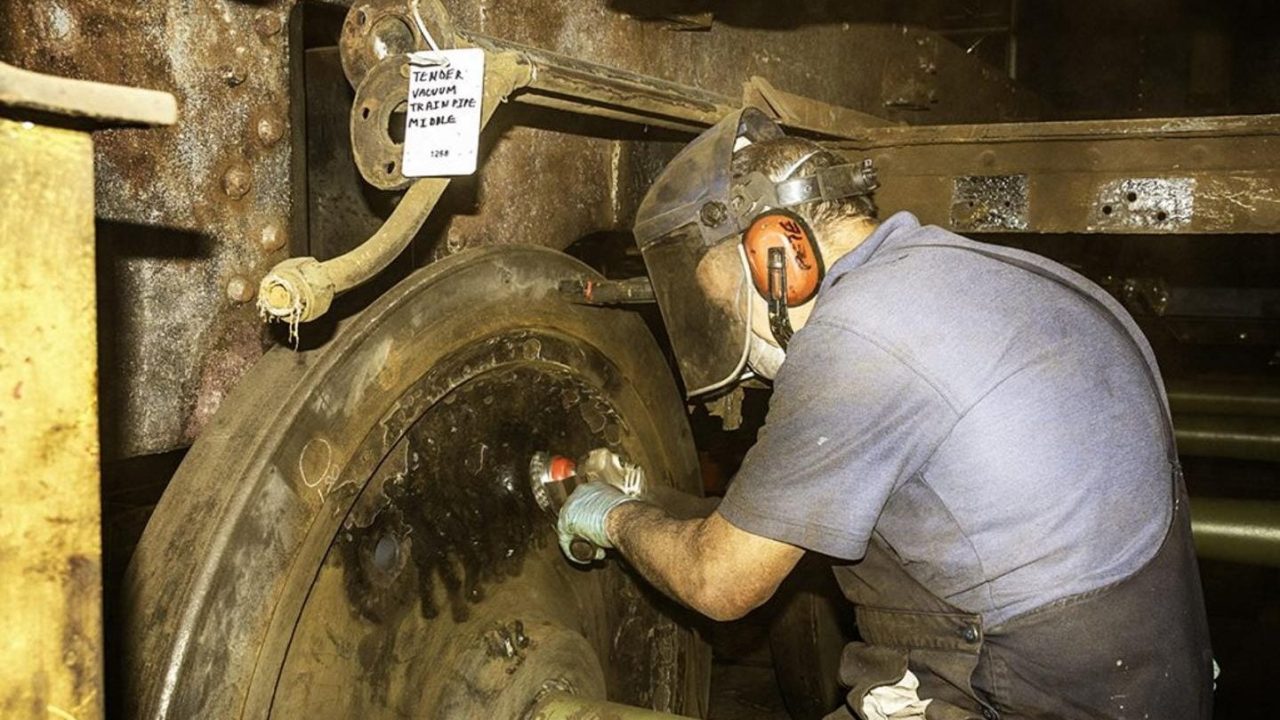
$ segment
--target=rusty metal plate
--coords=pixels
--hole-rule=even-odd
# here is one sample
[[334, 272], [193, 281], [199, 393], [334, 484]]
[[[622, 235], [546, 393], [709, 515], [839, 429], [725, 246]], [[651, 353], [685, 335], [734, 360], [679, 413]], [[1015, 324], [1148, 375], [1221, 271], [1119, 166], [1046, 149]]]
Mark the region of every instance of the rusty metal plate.
[[963, 176], [954, 178], [950, 218], [952, 228], [968, 231], [1018, 231], [1027, 229], [1028, 193], [1027, 176], [1023, 174], [1006, 175]]

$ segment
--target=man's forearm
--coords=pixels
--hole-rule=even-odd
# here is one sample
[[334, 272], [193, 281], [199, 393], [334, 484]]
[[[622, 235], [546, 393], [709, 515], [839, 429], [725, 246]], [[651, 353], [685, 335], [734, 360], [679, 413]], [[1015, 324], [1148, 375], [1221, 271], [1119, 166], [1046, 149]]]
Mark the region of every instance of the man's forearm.
[[618, 506], [608, 515], [607, 532], [615, 546], [646, 579], [665, 594], [687, 606], [714, 618], [717, 614], [707, 596], [707, 586], [704, 568], [706, 564], [701, 556], [704, 544], [699, 541], [707, 519], [703, 518], [676, 519], [661, 508], [645, 502], [632, 502]]

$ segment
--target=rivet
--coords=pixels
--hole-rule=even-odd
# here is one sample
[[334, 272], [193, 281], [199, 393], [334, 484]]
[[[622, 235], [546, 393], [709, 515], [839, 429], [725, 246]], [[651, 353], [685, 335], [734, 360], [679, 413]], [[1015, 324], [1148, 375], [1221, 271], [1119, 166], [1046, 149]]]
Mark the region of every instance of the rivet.
[[230, 64], [223, 66], [220, 70], [220, 75], [224, 83], [229, 87], [235, 87], [243, 83], [247, 78], [247, 71], [243, 66]]
[[255, 30], [261, 37], [265, 38], [273, 36], [281, 31], [283, 23], [282, 19], [278, 14], [268, 11], [264, 11], [255, 18], [254, 25]]
[[985, 150], [980, 154], [979, 159], [980, 163], [984, 166], [989, 167], [994, 165], [996, 160], [996, 154], [991, 150]]
[[285, 246], [286, 238], [285, 234], [279, 225], [272, 223], [263, 227], [258, 239], [260, 247], [266, 251], [275, 251]]
[[248, 168], [241, 164], [235, 164], [226, 170], [222, 179], [223, 190], [229, 197], [237, 199], [243, 197], [250, 189], [252, 185], [252, 177]]
[[710, 228], [718, 226], [727, 219], [728, 210], [723, 203], [716, 201], [712, 201], [703, 205], [700, 211], [700, 217], [702, 224]]
[[282, 121], [273, 115], [267, 115], [260, 118], [257, 123], [256, 129], [258, 137], [264, 145], [271, 145], [280, 140], [284, 133], [284, 126]]
[[231, 300], [238, 303], [244, 303], [253, 299], [255, 294], [255, 290], [252, 284], [243, 276], [237, 275], [230, 278], [226, 288], [227, 297]]

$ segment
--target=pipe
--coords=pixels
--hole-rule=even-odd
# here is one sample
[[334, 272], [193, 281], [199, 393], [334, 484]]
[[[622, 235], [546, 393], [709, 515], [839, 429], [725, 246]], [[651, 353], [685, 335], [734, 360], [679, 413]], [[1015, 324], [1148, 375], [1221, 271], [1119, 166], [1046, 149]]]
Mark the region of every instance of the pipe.
[[1280, 567], [1280, 502], [1208, 498], [1191, 498], [1192, 529], [1198, 556], [1202, 558], [1274, 567]]
[[[372, 237], [347, 253], [323, 262], [311, 257], [290, 258], [279, 264], [261, 280], [257, 307], [268, 318], [288, 322], [294, 335], [299, 322], [310, 322], [326, 313], [336, 295], [364, 283], [386, 267], [405, 249], [422, 226], [449, 183], [449, 178], [425, 178], [414, 182], [391, 215]], [[516, 90], [527, 85], [532, 78], [532, 67], [515, 53], [491, 53], [486, 56], [484, 92], [482, 103], [481, 129], [487, 124], [497, 106]]]
[[1168, 399], [1174, 413], [1193, 415], [1197, 414], [1216, 415], [1251, 415], [1280, 417], [1280, 387], [1254, 382], [1250, 384], [1217, 382], [1213, 383], [1202, 383], [1171, 385], [1168, 390]]
[[1175, 434], [1180, 454], [1186, 455], [1280, 462], [1280, 424], [1273, 418], [1258, 416], [1198, 415], [1179, 415], [1174, 418]]
[[647, 709], [579, 697], [562, 692], [550, 692], [537, 701], [525, 716], [525, 720], [693, 720], [687, 716], [675, 715]]
[[[733, 100], [702, 90], [476, 34], [460, 33], [461, 41], [486, 50], [485, 85], [481, 124], [484, 128], [497, 105], [518, 89], [529, 91], [514, 98], [533, 105], [687, 132], [699, 132], [738, 106]], [[326, 313], [336, 295], [367, 282], [397, 257], [421, 228], [447, 186], [448, 178], [424, 178], [414, 183], [382, 227], [364, 243], [344, 255], [322, 262], [310, 257], [291, 258], [278, 264], [260, 283], [258, 307], [265, 317], [289, 322], [293, 336], [299, 323], [316, 319]]]

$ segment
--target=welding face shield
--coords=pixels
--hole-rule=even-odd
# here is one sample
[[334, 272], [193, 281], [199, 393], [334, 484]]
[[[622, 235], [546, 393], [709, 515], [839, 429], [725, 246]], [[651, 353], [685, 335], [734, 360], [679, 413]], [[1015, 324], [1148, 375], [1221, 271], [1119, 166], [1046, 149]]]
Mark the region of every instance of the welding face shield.
[[731, 167], [734, 150], [744, 145], [784, 136], [780, 128], [759, 110], [750, 107], [731, 114], [680, 151], [657, 178], [639, 207], [634, 233], [647, 267], [689, 397], [712, 392], [734, 383], [743, 373], [751, 343], [751, 295], [756, 292], [747, 272], [739, 238], [745, 228], [742, 208], [733, 208]]

